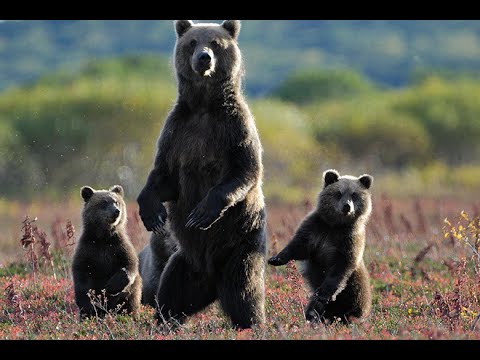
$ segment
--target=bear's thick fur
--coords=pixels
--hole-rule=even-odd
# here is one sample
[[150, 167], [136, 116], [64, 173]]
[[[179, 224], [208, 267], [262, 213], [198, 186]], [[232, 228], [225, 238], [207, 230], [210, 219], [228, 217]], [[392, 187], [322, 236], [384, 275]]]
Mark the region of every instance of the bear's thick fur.
[[154, 232], [151, 234], [150, 241], [142, 250], [139, 254], [139, 269], [143, 284], [142, 293], [142, 303], [151, 306], [155, 308], [157, 305], [156, 299], [160, 278], [164, 268], [170, 256], [178, 249], [172, 233], [168, 230], [169, 226], [169, 220], [160, 232]]
[[[80, 311], [80, 318], [97, 315], [101, 316], [105, 315], [106, 311], [117, 309], [120, 313], [124, 310], [136, 316], [140, 305], [142, 281], [138, 271], [138, 258], [135, 250], [127, 234], [126, 227], [127, 220], [125, 203], [123, 199], [123, 189], [120, 185], [116, 185], [107, 190], [95, 190], [90, 187], [82, 187], [81, 195], [85, 202], [82, 213], [83, 223], [83, 231], [74, 253], [72, 268], [76, 303]], [[102, 295], [104, 289], [106, 298], [101, 299], [102, 306], [94, 307], [88, 295], [89, 290], [94, 290], [96, 295]]]
[[137, 198], [143, 223], [148, 231], [160, 231], [167, 217], [167, 207], [171, 230], [178, 242], [178, 249], [169, 259], [162, 274], [157, 294], [158, 308], [155, 316], [161, 321], [183, 321], [185, 317], [201, 310], [217, 299], [235, 327], [246, 328], [264, 321], [264, 277], [266, 250], [266, 216], [262, 186], [263, 170], [261, 145], [253, 117], [242, 94], [241, 81], [243, 66], [237, 39], [240, 29], [240, 21], [227, 20], [220, 24], [194, 24], [188, 20], [177, 20], [175, 24], [177, 39], [174, 55], [178, 87], [177, 102], [167, 118], [159, 138], [155, 161], [145, 186]]
[[357, 178], [349, 175], [342, 176], [335, 170], [329, 170], [324, 173], [324, 187], [319, 195], [317, 207], [302, 221], [295, 234], [286, 247], [276, 256], [269, 259], [269, 264], [276, 266], [284, 265], [291, 260], [305, 260], [303, 274], [312, 289], [313, 294], [305, 311], [306, 319], [310, 321], [315, 320], [327, 320], [331, 323], [337, 317], [343, 322], [348, 322], [351, 317], [363, 319], [369, 315], [371, 308], [371, 291], [368, 271], [365, 266], [363, 259], [365, 244], [365, 227], [371, 212], [371, 196], [369, 189], [374, 179], [369, 175], [363, 175]]

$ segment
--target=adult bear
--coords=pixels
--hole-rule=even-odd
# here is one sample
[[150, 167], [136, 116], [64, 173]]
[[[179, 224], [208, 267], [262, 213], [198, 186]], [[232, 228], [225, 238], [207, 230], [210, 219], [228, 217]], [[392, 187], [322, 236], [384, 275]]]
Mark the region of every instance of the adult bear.
[[148, 231], [160, 231], [168, 214], [162, 203], [166, 202], [172, 230], [178, 242], [178, 249], [170, 258], [161, 276], [157, 296], [156, 318], [160, 321], [183, 322], [188, 315], [198, 312], [217, 299], [236, 328], [247, 328], [264, 321], [264, 277], [266, 250], [266, 216], [262, 185], [263, 172], [262, 149], [253, 117], [241, 92], [242, 61], [237, 42], [241, 21], [227, 20], [220, 24], [194, 24], [188, 20], [176, 20], [175, 25], [177, 36], [174, 59], [178, 85], [178, 100], [167, 118], [160, 136], [154, 165], [146, 184], [137, 199], [142, 220]]

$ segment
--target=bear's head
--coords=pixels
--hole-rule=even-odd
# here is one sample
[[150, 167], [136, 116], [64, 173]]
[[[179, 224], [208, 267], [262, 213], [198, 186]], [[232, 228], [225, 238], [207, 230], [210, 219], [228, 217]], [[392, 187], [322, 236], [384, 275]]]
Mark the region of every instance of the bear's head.
[[81, 195], [85, 203], [82, 214], [83, 220], [86, 227], [92, 226], [99, 231], [114, 230], [118, 227], [126, 224], [127, 217], [126, 214], [126, 206], [123, 198], [124, 191], [121, 185], [114, 185], [108, 190], [95, 190], [88, 186], [81, 187]]
[[359, 219], [367, 220], [371, 212], [372, 207], [371, 202], [371, 195], [369, 190], [373, 182], [373, 177], [367, 174], [356, 177], [349, 175], [340, 176], [337, 171], [332, 169], [324, 172], [323, 177], [324, 183], [323, 188], [319, 195], [318, 210], [323, 219], [328, 223], [332, 225], [342, 225], [354, 223]]
[[222, 24], [202, 23], [195, 24], [189, 20], [176, 20], [174, 24], [177, 36], [177, 40], [175, 50], [175, 66], [178, 77], [187, 79], [191, 81], [200, 81], [223, 80], [229, 78], [235, 78], [240, 75], [242, 66], [241, 63], [241, 54], [237, 44], [237, 39], [240, 31], [241, 23], [237, 20], [225, 20]]

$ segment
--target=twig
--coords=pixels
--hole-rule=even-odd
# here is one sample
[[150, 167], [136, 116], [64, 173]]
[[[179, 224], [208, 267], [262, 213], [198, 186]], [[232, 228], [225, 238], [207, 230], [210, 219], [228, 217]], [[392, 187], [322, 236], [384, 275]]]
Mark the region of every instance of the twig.
[[430, 250], [435, 244], [433, 243], [431, 243], [424, 248], [416, 255], [414, 259], [414, 263], [418, 264], [419, 263], [422, 261]]
[[474, 321], [471, 328], [471, 331], [474, 331], [478, 322], [480, 319], [480, 314], [479, 314]]

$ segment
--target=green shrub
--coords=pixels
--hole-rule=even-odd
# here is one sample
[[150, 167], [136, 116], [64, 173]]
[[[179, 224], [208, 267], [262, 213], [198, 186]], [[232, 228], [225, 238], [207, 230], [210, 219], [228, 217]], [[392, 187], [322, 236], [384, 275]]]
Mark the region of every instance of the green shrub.
[[296, 72], [289, 76], [273, 93], [273, 95], [283, 100], [303, 104], [319, 100], [325, 101], [330, 99], [339, 98], [347, 98], [354, 95], [372, 91], [374, 87], [369, 81], [357, 72], [351, 70], [333, 69], [326, 70], [314, 69], [309, 69]]
[[478, 160], [480, 153], [480, 144], [478, 140], [480, 136], [480, 103], [478, 99], [480, 88], [477, 82], [469, 80], [449, 81], [436, 77], [430, 77], [420, 84], [403, 92], [398, 98], [392, 100], [392, 111], [410, 116], [423, 126], [430, 135], [431, 142], [433, 150], [437, 157], [443, 158], [451, 164], [470, 162]]
[[318, 106], [311, 107], [312, 125], [315, 137], [319, 143], [330, 147], [334, 147], [350, 161], [361, 159], [371, 168], [388, 167], [398, 168], [414, 164], [420, 164], [425, 162], [430, 154], [430, 136], [416, 119], [410, 116], [392, 112], [381, 100], [376, 103], [370, 99], [362, 97], [351, 101], [334, 101]]

